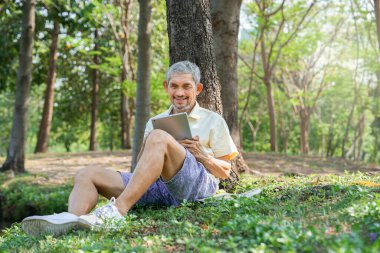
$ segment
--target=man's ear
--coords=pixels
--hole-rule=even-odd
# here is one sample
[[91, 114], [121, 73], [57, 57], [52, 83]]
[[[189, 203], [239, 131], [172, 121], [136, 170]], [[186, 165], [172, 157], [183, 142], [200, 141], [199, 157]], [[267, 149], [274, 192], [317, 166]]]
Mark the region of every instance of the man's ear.
[[201, 83], [199, 83], [196, 85], [197, 95], [201, 93], [203, 89], [203, 84]]
[[163, 85], [166, 92], [168, 92], [168, 84], [166, 80], [164, 82], [163, 80]]

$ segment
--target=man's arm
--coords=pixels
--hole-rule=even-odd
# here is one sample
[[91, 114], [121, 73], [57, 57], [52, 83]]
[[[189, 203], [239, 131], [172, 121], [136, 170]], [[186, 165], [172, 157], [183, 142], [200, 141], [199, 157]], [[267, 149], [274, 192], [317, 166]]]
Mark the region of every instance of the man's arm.
[[208, 170], [215, 176], [222, 179], [226, 179], [230, 176], [231, 165], [227, 155], [226, 156], [215, 158], [211, 156], [204, 152], [199, 141], [199, 137], [197, 136], [190, 140], [183, 140], [178, 142], [187, 149], [193, 154], [197, 161], [203, 164], [206, 169]]

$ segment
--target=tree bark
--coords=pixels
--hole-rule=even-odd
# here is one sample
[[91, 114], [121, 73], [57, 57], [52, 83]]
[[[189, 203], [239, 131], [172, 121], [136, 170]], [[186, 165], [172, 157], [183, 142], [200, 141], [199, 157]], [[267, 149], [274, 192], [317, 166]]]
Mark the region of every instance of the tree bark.
[[19, 68], [18, 70], [16, 84], [16, 96], [14, 109], [13, 124], [11, 132], [10, 143], [8, 148], [6, 161], [0, 169], [0, 171], [11, 170], [15, 173], [21, 173], [25, 172], [25, 150], [27, 126], [27, 114], [32, 75], [32, 56], [35, 27], [35, 10], [36, 0], [25, 0], [22, 9], [23, 14], [22, 17], [22, 30], [20, 42]]
[[[214, 43], [214, 50], [216, 61], [217, 71], [221, 86], [221, 95], [223, 110], [223, 116], [229, 128], [231, 136], [238, 149], [240, 150], [240, 133], [238, 125], [238, 98], [237, 94], [238, 80], [237, 73], [238, 43], [238, 39], [240, 16], [240, 9], [242, 0], [213, 0], [211, 3], [211, 9]], [[233, 164], [236, 168], [237, 171], [246, 171], [248, 168], [240, 152], [239, 156], [235, 159]]]
[[[99, 97], [98, 99], [99, 89], [99, 71], [96, 66], [92, 71], [92, 96], [91, 117], [90, 138], [90, 143], [89, 150], [92, 151], [96, 151], [97, 149], [96, 127], [97, 123], [98, 109], [98, 103]], [[96, 28], [94, 32], [94, 51], [99, 51], [99, 45], [97, 40], [98, 38], [98, 29]], [[99, 58], [98, 54], [94, 54], [93, 59], [93, 61], [94, 65], [98, 66], [99, 64]]]
[[240, 138], [238, 126], [238, 105], [237, 92], [238, 82], [237, 71], [238, 41], [240, 9], [242, 0], [211, 0], [211, 10], [214, 41], [214, 49], [216, 60], [217, 71], [221, 87], [221, 96], [223, 108], [223, 116], [229, 128], [231, 136], [236, 145], [240, 146]]
[[138, 59], [137, 80], [136, 103], [135, 125], [135, 129], [132, 153], [132, 172], [137, 164], [137, 157], [141, 147], [144, 135], [144, 131], [146, 123], [149, 119], [150, 115], [150, 76], [151, 40], [151, 17], [152, 7], [151, 0], [139, 0], [140, 5], [140, 9], [138, 29]]
[[199, 104], [203, 107], [216, 112], [222, 115], [222, 104], [220, 94], [220, 85], [216, 68], [216, 61], [213, 46], [213, 37], [209, 1], [205, 0], [186, 1], [184, 0], [177, 1], [173, 0], [166, 0], [167, 12], [167, 18], [169, 42], [170, 64], [171, 65], [179, 61], [188, 60], [198, 65], [202, 76], [201, 81], [204, 86], [203, 92], [198, 97]]
[[54, 95], [54, 89], [56, 74], [56, 69], [57, 51], [59, 32], [59, 22], [58, 17], [54, 17], [54, 24], [52, 34], [52, 39], [50, 48], [49, 65], [48, 76], [46, 86], [44, 105], [42, 117], [40, 124], [35, 152], [36, 153], [44, 153], [48, 151], [48, 143], [53, 113]]

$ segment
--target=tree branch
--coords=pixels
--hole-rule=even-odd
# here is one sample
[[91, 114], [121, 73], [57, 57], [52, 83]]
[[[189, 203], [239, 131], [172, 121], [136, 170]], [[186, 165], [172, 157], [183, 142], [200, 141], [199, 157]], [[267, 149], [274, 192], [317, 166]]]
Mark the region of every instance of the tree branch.
[[283, 0], [282, 2], [277, 9], [270, 13], [264, 15], [269, 18], [270, 17], [274, 15], [279, 12], [279, 11], [283, 9], [284, 4], [286, 0]]
[[296, 28], [288, 38], [285, 42], [280, 45], [275, 59], [271, 65], [270, 68], [270, 72], [272, 72], [277, 63], [283, 47], [285, 47], [293, 38], [298, 32], [300, 29], [302, 24], [309, 13], [314, 5], [314, 0], [310, 5], [305, 13], [302, 17]]
[[259, 79], [263, 80], [264, 78], [258, 74], [250, 64], [239, 54], [238, 55], [239, 59], [242, 60], [243, 63], [251, 70], [253, 70], [254, 75], [258, 77]]

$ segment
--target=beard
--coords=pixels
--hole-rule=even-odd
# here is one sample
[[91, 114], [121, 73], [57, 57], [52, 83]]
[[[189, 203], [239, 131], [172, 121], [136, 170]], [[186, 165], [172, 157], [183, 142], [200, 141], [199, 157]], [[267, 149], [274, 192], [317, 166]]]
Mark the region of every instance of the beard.
[[188, 104], [189, 105], [177, 106], [174, 104], [173, 105], [173, 109], [174, 107], [175, 111], [180, 112], [186, 112], [192, 108], [192, 105]]

